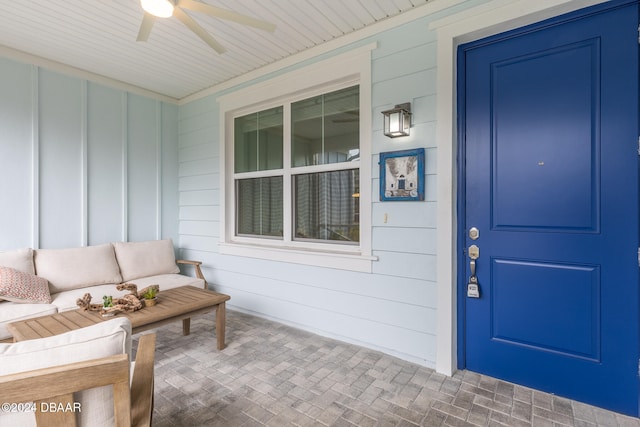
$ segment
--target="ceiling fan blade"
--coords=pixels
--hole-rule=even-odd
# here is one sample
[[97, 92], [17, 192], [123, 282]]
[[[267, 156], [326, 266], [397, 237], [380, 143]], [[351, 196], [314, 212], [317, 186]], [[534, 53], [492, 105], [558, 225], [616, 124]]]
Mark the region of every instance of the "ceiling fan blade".
[[220, 54], [226, 52], [226, 49], [220, 44], [209, 34], [196, 22], [188, 15], [177, 6], [174, 10], [174, 16], [177, 18], [186, 26], [197, 35], [211, 47]]
[[155, 17], [149, 13], [145, 12], [144, 17], [141, 24], [137, 38], [137, 41], [147, 41], [155, 21]]
[[268, 22], [252, 18], [248, 16], [192, 0], [180, 0], [176, 3], [181, 7], [190, 10], [206, 14], [211, 16], [217, 18], [233, 21], [237, 23], [253, 27], [267, 31], [272, 32], [276, 29], [276, 25]]

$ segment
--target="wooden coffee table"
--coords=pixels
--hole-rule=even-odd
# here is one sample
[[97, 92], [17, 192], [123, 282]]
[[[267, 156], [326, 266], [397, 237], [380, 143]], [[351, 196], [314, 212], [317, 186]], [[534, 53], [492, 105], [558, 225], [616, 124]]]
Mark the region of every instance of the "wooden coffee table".
[[[183, 335], [190, 335], [190, 318], [195, 315], [201, 314], [216, 310], [216, 326], [217, 348], [221, 351], [225, 346], [226, 310], [225, 303], [231, 296], [191, 286], [185, 286], [160, 292], [157, 297], [158, 301], [155, 306], [145, 307], [137, 311], [129, 313], [118, 313], [116, 317], [126, 317], [130, 319], [132, 326], [132, 332], [136, 333], [179, 320], [183, 320]], [[113, 318], [114, 317], [102, 317], [99, 312], [78, 309], [61, 312], [56, 314], [33, 318], [11, 323], [7, 326], [14, 338], [14, 342], [51, 336], [88, 326]]]

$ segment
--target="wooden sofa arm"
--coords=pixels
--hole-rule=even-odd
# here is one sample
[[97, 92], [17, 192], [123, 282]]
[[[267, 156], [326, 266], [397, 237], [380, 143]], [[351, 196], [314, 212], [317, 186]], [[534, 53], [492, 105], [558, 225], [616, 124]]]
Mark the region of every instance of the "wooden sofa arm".
[[131, 412], [132, 426], [151, 426], [153, 407], [154, 381], [154, 368], [156, 337], [156, 333], [141, 335], [139, 340], [131, 385]]
[[3, 400], [9, 402], [35, 402], [36, 425], [75, 425], [75, 415], [73, 411], [44, 412], [40, 410], [41, 404], [55, 402], [64, 405], [75, 405], [73, 396], [73, 392], [113, 384], [115, 418], [116, 426], [131, 426], [129, 375], [129, 364], [128, 355], [122, 354], [113, 356], [34, 370], [7, 375], [0, 377], [0, 388]]
[[195, 273], [197, 278], [204, 280], [204, 289], [207, 289], [207, 283], [205, 278], [200, 267], [202, 263], [201, 261], [187, 260], [176, 260], [177, 265], [178, 264], [182, 264], [193, 265], [195, 269]]

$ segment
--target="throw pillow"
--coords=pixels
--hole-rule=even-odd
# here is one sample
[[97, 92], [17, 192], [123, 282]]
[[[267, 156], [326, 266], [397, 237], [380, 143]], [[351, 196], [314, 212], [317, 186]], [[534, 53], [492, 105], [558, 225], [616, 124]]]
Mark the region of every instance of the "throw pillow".
[[34, 256], [32, 248], [26, 248], [9, 251], [0, 252], [0, 266], [9, 267], [28, 273], [35, 274], [34, 263], [33, 258]]
[[51, 303], [51, 298], [47, 280], [38, 276], [20, 271], [12, 268], [0, 266], [0, 298], [9, 301], [21, 303], [43, 303], [47, 304]]

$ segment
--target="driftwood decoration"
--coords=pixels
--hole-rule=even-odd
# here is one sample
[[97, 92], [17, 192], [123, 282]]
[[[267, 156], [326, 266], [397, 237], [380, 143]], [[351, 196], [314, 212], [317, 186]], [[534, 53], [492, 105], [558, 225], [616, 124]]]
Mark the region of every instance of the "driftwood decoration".
[[85, 311], [98, 311], [102, 314], [112, 313], [116, 314], [120, 312], [131, 312], [136, 311], [143, 307], [143, 296], [149, 289], [154, 288], [158, 291], [159, 289], [159, 285], [151, 285], [144, 288], [140, 291], [137, 290], [137, 286], [133, 283], [126, 283], [117, 285], [117, 291], [128, 290], [131, 292], [130, 293], [120, 298], [112, 299], [112, 307], [106, 307], [102, 304], [91, 304], [92, 297], [90, 293], [85, 293], [84, 296], [76, 301], [77, 306]]

